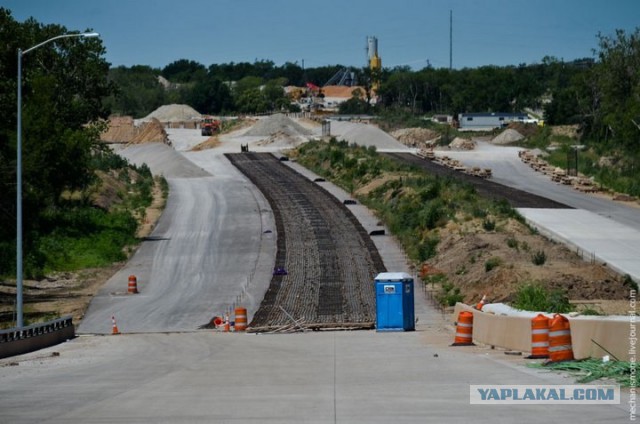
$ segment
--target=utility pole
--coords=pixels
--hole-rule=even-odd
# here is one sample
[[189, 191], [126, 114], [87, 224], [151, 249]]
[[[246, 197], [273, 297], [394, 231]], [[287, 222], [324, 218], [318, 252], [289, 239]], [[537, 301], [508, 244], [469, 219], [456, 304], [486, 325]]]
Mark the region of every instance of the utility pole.
[[451, 72], [452, 68], [452, 53], [453, 49], [452, 32], [452, 10], [450, 10], [450, 42], [449, 61], [449, 69]]

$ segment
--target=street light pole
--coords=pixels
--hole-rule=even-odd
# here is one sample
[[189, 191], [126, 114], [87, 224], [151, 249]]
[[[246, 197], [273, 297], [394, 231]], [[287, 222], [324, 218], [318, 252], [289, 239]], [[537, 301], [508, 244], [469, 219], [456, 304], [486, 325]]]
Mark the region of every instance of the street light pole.
[[17, 217], [16, 222], [17, 235], [16, 236], [16, 327], [20, 328], [24, 326], [23, 319], [23, 258], [22, 237], [23, 233], [22, 216], [22, 56], [27, 53], [57, 39], [75, 37], [98, 37], [99, 33], [80, 33], [76, 34], [65, 34], [54, 37], [44, 41], [23, 51], [19, 48], [17, 52], [17, 144], [17, 161], [16, 210]]

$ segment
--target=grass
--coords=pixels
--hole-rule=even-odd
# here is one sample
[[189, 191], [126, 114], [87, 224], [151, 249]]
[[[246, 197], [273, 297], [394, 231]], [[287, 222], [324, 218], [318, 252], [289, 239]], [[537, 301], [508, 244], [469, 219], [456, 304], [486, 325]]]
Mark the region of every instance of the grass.
[[[138, 167], [128, 164], [127, 161], [110, 152], [98, 152], [93, 159], [95, 169], [117, 174], [117, 179], [123, 182], [127, 188], [120, 192], [121, 202], [116, 202], [107, 210], [96, 207], [90, 203], [90, 195], [71, 196], [61, 200], [58, 204], [40, 212], [38, 218], [37, 232], [25, 234], [23, 265], [25, 278], [40, 278], [49, 273], [57, 271], [72, 271], [87, 268], [104, 266], [126, 259], [130, 247], [138, 242], [135, 236], [138, 225], [137, 218], [143, 217], [145, 208], [151, 204], [154, 181], [149, 168], [145, 165]], [[12, 276], [15, 271], [15, 243], [3, 241], [0, 245], [0, 275]], [[164, 196], [168, 191], [168, 185], [160, 181]]]
[[521, 310], [532, 311], [536, 312], [541, 311], [553, 313], [567, 313], [574, 310], [574, 306], [570, 304], [565, 292], [559, 289], [553, 290], [549, 290], [538, 283], [531, 282], [523, 284], [519, 287], [516, 293], [515, 300], [512, 306]]
[[[517, 216], [509, 204], [493, 202], [478, 196], [473, 188], [453, 179], [434, 176], [416, 168], [401, 164], [378, 154], [374, 148], [351, 146], [346, 142], [333, 139], [329, 143], [313, 141], [300, 146], [293, 155], [299, 163], [356, 196], [361, 203], [374, 211], [398, 239], [412, 261], [419, 263], [435, 256], [440, 238], [438, 230], [456, 218], [456, 213], [463, 217], [474, 218], [481, 214], [485, 219], [489, 214], [493, 217]], [[377, 187], [364, 193], [359, 190], [373, 181], [381, 181]], [[486, 220], [487, 224], [495, 226], [494, 218]]]
[[[567, 372], [577, 378], [576, 383], [589, 383], [600, 379], [612, 380], [624, 387], [639, 387], [635, 376], [635, 362], [633, 365], [629, 362], [625, 361], [614, 361], [604, 362], [599, 359], [585, 359], [587, 360], [561, 362], [545, 364], [539, 363], [528, 364], [527, 367]], [[631, 377], [632, 367], [634, 371], [634, 378], [632, 382]]]

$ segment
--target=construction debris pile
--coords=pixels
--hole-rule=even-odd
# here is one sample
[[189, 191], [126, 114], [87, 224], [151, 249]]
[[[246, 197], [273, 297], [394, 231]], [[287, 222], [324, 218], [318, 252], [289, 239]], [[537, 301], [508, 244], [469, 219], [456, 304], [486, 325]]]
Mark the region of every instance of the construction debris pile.
[[532, 152], [527, 150], [519, 151], [519, 156], [522, 161], [530, 166], [534, 171], [542, 173], [551, 177], [552, 181], [562, 184], [571, 186], [580, 192], [591, 193], [600, 191], [600, 188], [596, 185], [592, 179], [582, 176], [570, 176], [564, 169], [550, 165], [544, 160]]
[[440, 137], [438, 133], [432, 130], [425, 128], [415, 127], [413, 128], [405, 128], [394, 131], [390, 133], [393, 137], [402, 143], [410, 147], [427, 147], [435, 145]]
[[128, 115], [123, 117], [113, 117], [109, 118], [109, 125], [106, 131], [99, 137], [101, 141], [113, 143], [126, 143], [137, 144], [155, 142], [169, 143], [168, 136], [163, 126], [157, 119], [153, 118], [147, 122], [142, 122], [138, 125], [135, 125], [133, 118]]
[[458, 137], [456, 137], [449, 145], [449, 147], [453, 150], [471, 150], [475, 149], [476, 145], [474, 141]]
[[500, 145], [513, 143], [521, 140], [525, 137], [516, 130], [509, 128], [491, 140], [492, 144]]

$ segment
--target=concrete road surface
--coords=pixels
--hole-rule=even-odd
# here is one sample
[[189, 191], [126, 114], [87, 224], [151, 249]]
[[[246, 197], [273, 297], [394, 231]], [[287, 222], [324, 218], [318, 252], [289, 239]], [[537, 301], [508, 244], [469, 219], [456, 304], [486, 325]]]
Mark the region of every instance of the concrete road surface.
[[[573, 379], [526, 368], [522, 357], [511, 358], [500, 351], [470, 347], [449, 347], [454, 334], [439, 329], [439, 315], [421, 317], [418, 331], [406, 333], [377, 333], [373, 331], [307, 333], [287, 335], [250, 335], [212, 332], [81, 337], [65, 344], [18, 358], [0, 360], [0, 410], [3, 423], [19, 424], [36, 423], [57, 424], [125, 423], [129, 424], [192, 423], [488, 423], [622, 423], [628, 420], [628, 395], [624, 394], [620, 405], [470, 405], [470, 385], [573, 384]], [[8, 366], [9, 361], [17, 362], [18, 366]]]
[[[169, 174], [170, 194], [166, 208], [155, 229], [127, 264], [109, 280], [93, 300], [79, 328], [79, 333], [108, 333], [112, 332], [111, 317], [115, 316], [119, 330], [128, 332], [192, 331], [209, 322], [215, 315], [220, 316], [238, 303], [248, 309], [250, 319], [257, 308], [269, 284], [274, 261], [276, 235], [270, 208], [260, 192], [221, 156], [202, 154], [206, 161], [197, 166], [182, 155], [162, 144], [135, 145], [119, 153], [137, 164], [148, 163], [155, 174]], [[128, 275], [137, 275], [139, 295], [127, 295]]]

